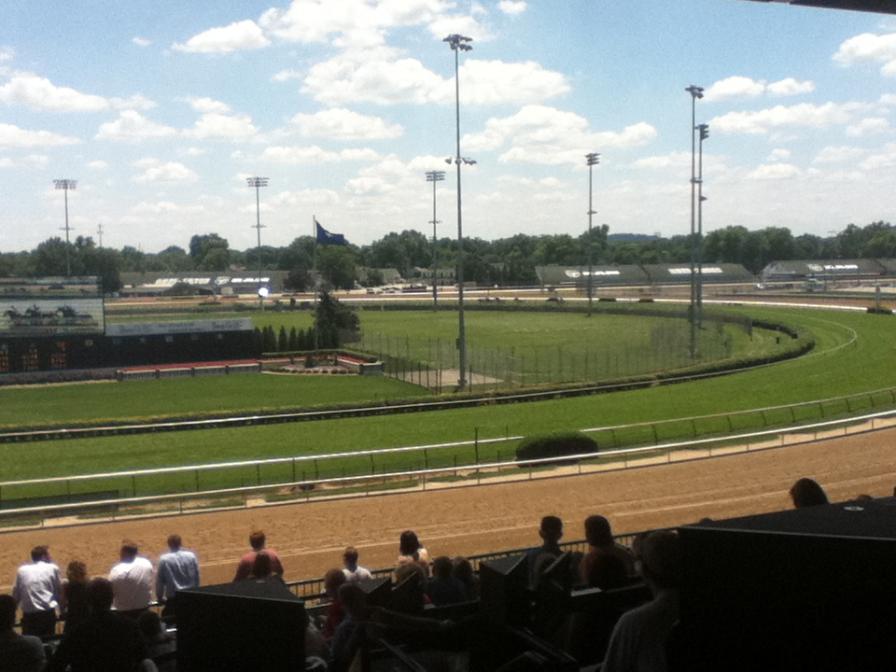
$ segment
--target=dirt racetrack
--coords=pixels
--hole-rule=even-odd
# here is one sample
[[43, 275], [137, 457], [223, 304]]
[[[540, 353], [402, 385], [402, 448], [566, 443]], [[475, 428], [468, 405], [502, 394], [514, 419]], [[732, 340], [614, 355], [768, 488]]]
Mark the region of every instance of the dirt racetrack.
[[155, 561], [164, 548], [165, 536], [176, 531], [200, 556], [203, 584], [230, 581], [251, 529], [265, 529], [270, 545], [280, 553], [288, 580], [315, 577], [341, 562], [341, 549], [350, 544], [359, 547], [363, 566], [390, 567], [396, 559], [398, 536], [403, 529], [414, 528], [433, 556], [477, 553], [536, 544], [537, 520], [550, 512], [565, 519], [567, 539], [583, 538], [582, 521], [593, 512], [607, 515], [618, 533], [693, 522], [703, 517], [724, 518], [790, 507], [787, 489], [801, 475], [816, 478], [835, 502], [863, 494], [890, 496], [896, 483], [896, 428], [848, 437], [779, 449], [623, 471], [428, 492], [385, 495], [354, 500], [326, 501], [233, 511], [6, 533], [0, 535], [0, 591], [14, 579], [16, 567], [27, 560], [29, 551], [36, 544], [49, 544], [54, 560], [63, 568], [72, 558], [86, 561], [90, 575], [104, 575], [117, 559], [117, 548], [125, 536], [138, 542], [143, 553]]

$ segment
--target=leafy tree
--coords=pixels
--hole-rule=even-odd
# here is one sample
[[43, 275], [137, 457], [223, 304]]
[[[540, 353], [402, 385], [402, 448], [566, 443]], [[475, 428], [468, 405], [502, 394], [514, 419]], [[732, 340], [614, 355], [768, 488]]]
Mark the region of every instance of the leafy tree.
[[277, 342], [277, 348], [279, 352], [286, 352], [289, 348], [289, 342], [287, 332], [285, 326], [281, 325], [278, 333]]
[[327, 291], [320, 291], [315, 316], [314, 328], [317, 334], [317, 348], [335, 348], [339, 347], [344, 337], [351, 333], [357, 333], [360, 323], [358, 316], [352, 308], [341, 303]]
[[317, 268], [323, 279], [330, 287], [341, 289], [350, 289], [354, 287], [355, 275], [356, 253], [347, 246], [319, 246], [317, 253]]

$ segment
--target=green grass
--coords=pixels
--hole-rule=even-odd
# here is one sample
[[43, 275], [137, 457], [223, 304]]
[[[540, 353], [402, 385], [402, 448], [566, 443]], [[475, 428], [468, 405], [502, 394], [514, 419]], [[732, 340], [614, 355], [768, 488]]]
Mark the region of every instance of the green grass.
[[428, 391], [417, 386], [389, 378], [346, 375], [342, 376], [303, 376], [260, 374], [230, 374], [232, 375], [33, 387], [0, 390], [0, 427], [40, 425], [131, 420], [136, 421], [190, 414], [241, 412], [249, 409], [260, 412], [299, 407], [317, 407], [341, 403], [379, 401], [392, 398], [426, 395]]
[[[809, 329], [816, 339], [816, 349], [807, 356], [766, 367], [702, 381], [587, 397], [436, 412], [252, 427], [0, 446], [5, 480], [135, 468], [146, 468], [281, 456], [318, 455], [333, 452], [471, 439], [478, 428], [479, 437], [525, 434], [669, 419], [778, 405], [864, 392], [895, 385], [894, 344], [892, 333], [896, 322], [887, 317], [833, 311], [749, 308], [745, 312], [758, 318], [782, 321]], [[257, 483], [291, 479], [291, 465], [199, 475], [199, 489]], [[160, 491], [192, 490], [196, 485], [193, 472], [174, 477], [150, 478], [137, 482], [137, 494]], [[462, 463], [472, 458], [472, 447], [429, 453], [429, 466], [451, 466], [455, 457]], [[379, 458], [375, 470], [424, 466], [422, 456], [414, 456], [412, 463], [402, 455]], [[368, 463], [357, 461], [332, 465], [333, 473], [316, 475], [340, 475], [341, 470], [370, 472]], [[724, 419], [699, 422], [697, 432], [728, 430]], [[660, 438], [667, 441], [692, 431], [688, 421]], [[493, 459], [498, 448], [481, 447], [480, 458]], [[810, 420], [816, 412], [803, 409], [796, 413], [797, 419]], [[825, 410], [828, 416], [844, 414], [848, 409], [831, 406]], [[124, 479], [114, 486], [128, 493], [134, 483]], [[734, 429], [752, 428], [759, 420], [753, 417]], [[314, 464], [304, 467], [306, 479], [315, 476]], [[789, 417], [768, 418], [763, 422], [791, 422]], [[504, 443], [500, 448], [505, 458], [513, 448]], [[889, 403], [885, 396], [878, 403]]]

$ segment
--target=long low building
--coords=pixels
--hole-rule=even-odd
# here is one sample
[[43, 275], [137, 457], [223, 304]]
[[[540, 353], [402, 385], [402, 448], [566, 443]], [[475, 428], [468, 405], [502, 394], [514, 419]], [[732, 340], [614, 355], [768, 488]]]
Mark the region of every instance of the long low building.
[[798, 282], [810, 280], [832, 281], [839, 280], [869, 280], [896, 276], [896, 259], [833, 259], [831, 260], [788, 260], [771, 262], [761, 271], [760, 275], [763, 282]]
[[[689, 264], [673, 264], [669, 265], [595, 265], [590, 268], [593, 287], [614, 286], [663, 285], [689, 283], [691, 278], [691, 269]], [[547, 286], [571, 286], [583, 287], [588, 285], [589, 271], [588, 266], [549, 266], [536, 266], [535, 270], [541, 284]], [[749, 283], [754, 281], [754, 276], [740, 264], [704, 264], [702, 266], [703, 283]]]

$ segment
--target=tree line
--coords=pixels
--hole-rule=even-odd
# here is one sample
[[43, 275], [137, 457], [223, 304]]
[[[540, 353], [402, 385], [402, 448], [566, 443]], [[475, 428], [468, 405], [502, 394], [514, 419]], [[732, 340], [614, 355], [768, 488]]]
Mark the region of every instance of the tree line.
[[[395, 268], [408, 281], [420, 276], [416, 269], [432, 267], [434, 249], [431, 239], [416, 230], [389, 233], [366, 246], [316, 246], [313, 236], [301, 236], [284, 247], [266, 246], [241, 251], [230, 248], [228, 240], [215, 233], [193, 235], [187, 249], [173, 245], [153, 254], [128, 245], [119, 250], [97, 246], [93, 238], [80, 236], [67, 246], [72, 275], [99, 275], [106, 292], [119, 290], [121, 272], [220, 272], [239, 269], [246, 272], [279, 270], [288, 272], [287, 288], [301, 291], [310, 287], [310, 271], [316, 268], [330, 287], [351, 288], [358, 279], [369, 285], [383, 284], [383, 277], [374, 271], [359, 276], [359, 268]], [[684, 263], [690, 260], [691, 238], [687, 235], [667, 237], [626, 234], [610, 235], [606, 224], [580, 235], [556, 234], [533, 235], [521, 234], [490, 241], [477, 238], [464, 239], [464, 278], [480, 284], [537, 284], [535, 266], [556, 264], [569, 266], [586, 265], [590, 256], [595, 265], [650, 264]], [[752, 231], [738, 225], [712, 231], [704, 236], [702, 257], [705, 263], [739, 263], [755, 274], [771, 261], [793, 259], [896, 258], [896, 228], [880, 220], [862, 227], [851, 223], [841, 231], [825, 237], [808, 234], [794, 235], [787, 227], [770, 227]], [[56, 236], [42, 242], [32, 251], [0, 253], [0, 277], [65, 276], [67, 243]], [[456, 239], [442, 238], [436, 241], [435, 250], [438, 268], [451, 268], [456, 264], [458, 248]]]

